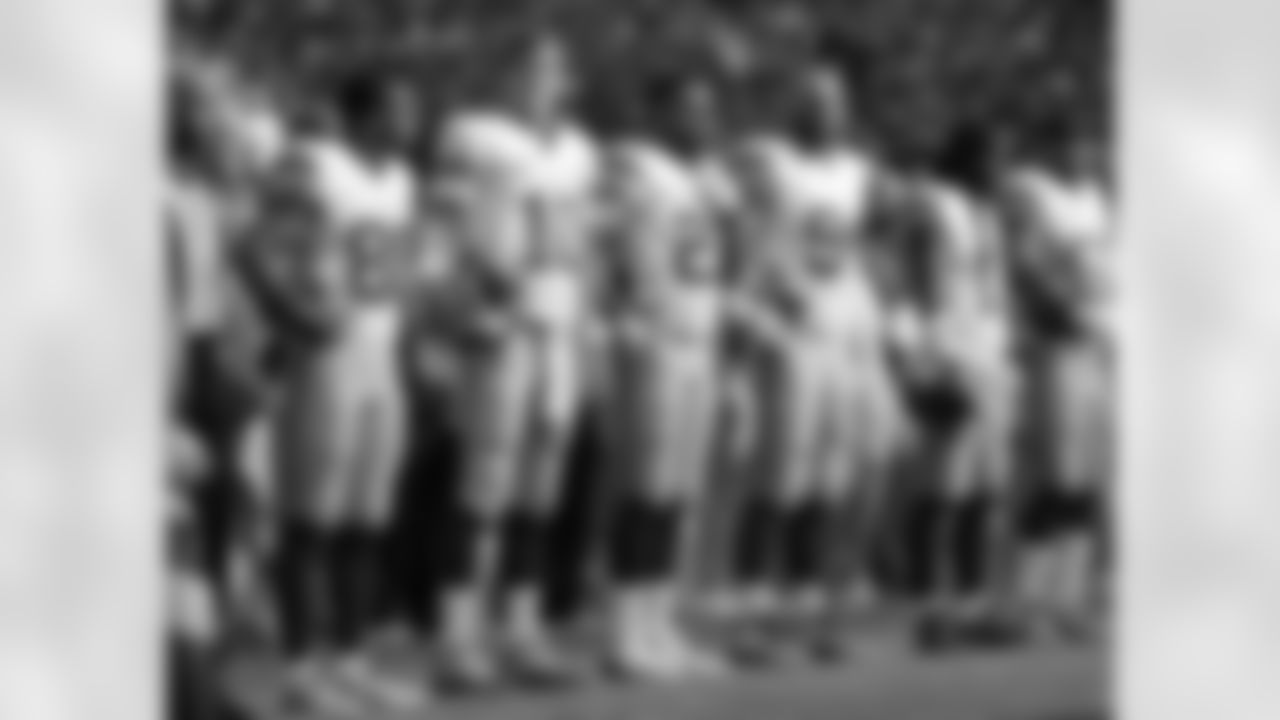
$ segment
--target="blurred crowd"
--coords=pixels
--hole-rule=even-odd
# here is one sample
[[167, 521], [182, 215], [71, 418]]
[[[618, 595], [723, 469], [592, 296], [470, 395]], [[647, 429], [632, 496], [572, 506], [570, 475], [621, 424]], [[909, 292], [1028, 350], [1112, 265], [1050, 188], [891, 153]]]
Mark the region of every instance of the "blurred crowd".
[[482, 98], [501, 66], [505, 49], [531, 26], [554, 26], [575, 48], [583, 87], [577, 109], [597, 127], [614, 125], [620, 108], [642, 100], [639, 78], [656, 69], [695, 66], [748, 75], [819, 53], [854, 74], [875, 102], [860, 108], [859, 119], [883, 151], [905, 160], [935, 152], [949, 128], [958, 122], [998, 122], [1032, 144], [1037, 124], [1051, 117], [1068, 117], [1072, 123], [1104, 135], [1111, 129], [1114, 24], [1110, 0], [1029, 3], [1021, 0], [985, 0], [977, 6], [945, 0], [742, 0], [628, 0], [606, 4], [587, 0], [386, 0], [358, 3], [312, 0], [266, 3], [249, 0], [174, 0], [175, 45], [204, 47], [251, 67], [256, 81], [270, 83], [299, 114], [312, 113], [308, 98], [324, 97], [348, 73], [375, 66], [408, 78], [425, 90], [417, 95], [424, 123], [432, 124], [451, 108]]
[[1114, 380], [1113, 191], [1109, 164], [1106, 6], [986, 0], [972, 16], [945, 2], [644, 3], [374, 2], [192, 0], [175, 5], [164, 226], [172, 303], [168, 321], [170, 606], [175, 716], [185, 719], [216, 705], [227, 666], [247, 654], [277, 658], [280, 702], [340, 717], [417, 710], [441, 694], [577, 684], [617, 677], [656, 683], [722, 676], [783, 664], [857, 659], [868, 622], [908, 624], [926, 649], [1091, 639], [1106, 621]]

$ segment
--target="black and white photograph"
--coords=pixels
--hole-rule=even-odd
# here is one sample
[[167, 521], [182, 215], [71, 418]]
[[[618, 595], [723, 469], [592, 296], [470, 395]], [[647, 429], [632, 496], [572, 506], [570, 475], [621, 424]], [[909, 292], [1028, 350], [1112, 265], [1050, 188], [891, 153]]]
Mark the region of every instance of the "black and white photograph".
[[1120, 434], [1119, 221], [1115, 2], [1091, 0], [166, 0], [159, 222], [164, 262], [164, 447], [161, 508], [164, 720], [1111, 720]]

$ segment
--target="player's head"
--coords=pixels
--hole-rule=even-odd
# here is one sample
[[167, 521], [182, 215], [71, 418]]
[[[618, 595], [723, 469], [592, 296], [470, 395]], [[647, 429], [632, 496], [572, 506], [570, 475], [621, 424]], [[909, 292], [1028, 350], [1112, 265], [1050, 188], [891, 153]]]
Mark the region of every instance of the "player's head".
[[686, 71], [661, 73], [652, 78], [648, 88], [646, 101], [653, 123], [668, 142], [683, 150], [697, 151], [714, 145], [721, 136], [723, 128], [721, 111], [717, 89], [709, 77]]
[[994, 191], [999, 178], [1000, 166], [1000, 145], [993, 131], [976, 123], [962, 123], [951, 131], [941, 148], [935, 164], [935, 172], [941, 179], [970, 193], [984, 195]]
[[408, 82], [396, 76], [383, 76], [369, 71], [354, 76], [342, 87], [339, 102], [339, 111], [349, 136], [369, 148], [382, 152], [404, 152], [414, 143], [418, 133], [418, 111], [417, 100]]
[[170, 160], [178, 167], [187, 170], [208, 170], [213, 157], [211, 151], [211, 126], [207, 111], [199, 94], [191, 82], [179, 76], [170, 77], [168, 88], [167, 149]]
[[265, 173], [258, 187], [259, 206], [263, 220], [272, 227], [274, 235], [286, 236], [289, 241], [301, 240], [318, 228], [323, 217], [321, 201], [316, 192], [316, 180], [310, 160], [303, 146], [294, 146], [289, 149], [269, 172]]
[[795, 133], [801, 142], [814, 145], [824, 145], [847, 140], [852, 127], [853, 109], [853, 99], [844, 75], [836, 66], [825, 63], [813, 63], [803, 68], [796, 79]]
[[553, 123], [559, 120], [573, 100], [575, 89], [575, 81], [569, 48], [559, 36], [544, 31], [524, 40], [515, 59], [515, 80], [511, 91], [517, 111], [536, 124]]

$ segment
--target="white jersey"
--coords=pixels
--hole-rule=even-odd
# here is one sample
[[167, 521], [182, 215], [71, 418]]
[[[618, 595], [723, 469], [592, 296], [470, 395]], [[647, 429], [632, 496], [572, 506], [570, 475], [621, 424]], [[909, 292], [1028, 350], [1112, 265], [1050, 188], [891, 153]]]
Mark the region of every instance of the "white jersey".
[[348, 270], [358, 309], [353, 330], [363, 336], [390, 344], [399, 332], [402, 316], [399, 305], [384, 298], [386, 278], [403, 273], [402, 263], [407, 256], [407, 238], [415, 218], [416, 190], [412, 173], [406, 165], [396, 162], [376, 166], [357, 156], [353, 151], [334, 141], [318, 140], [307, 148], [313, 189], [325, 219], [337, 239], [350, 253]]
[[739, 196], [745, 210], [753, 214], [792, 215], [804, 204], [803, 197], [804, 191], [810, 184], [805, 174], [801, 156], [793, 145], [783, 138], [770, 135], [761, 135], [747, 138], [736, 153]]
[[861, 262], [854, 245], [864, 228], [870, 205], [874, 169], [865, 157], [851, 151], [836, 151], [821, 154], [803, 156], [794, 197], [801, 220], [803, 252], [818, 251], [830, 256], [830, 270], [821, 270], [810, 277], [807, 314], [810, 327], [822, 341], [847, 347], [856, 344], [865, 348], [875, 343], [881, 332], [879, 299], [872, 284], [868, 268]]
[[860, 231], [869, 211], [874, 173], [874, 169], [868, 158], [851, 150], [838, 150], [819, 154], [803, 155], [796, 180], [799, 184], [797, 195], [802, 211], [821, 220], [838, 225], [841, 229], [851, 233]]
[[1100, 185], [1088, 183], [1071, 184], [1040, 173], [1026, 172], [1019, 177], [1016, 188], [1038, 239], [1048, 244], [1049, 249], [1069, 265], [1066, 271], [1074, 273], [1083, 297], [1078, 299], [1085, 304], [1085, 313], [1092, 330], [1106, 336], [1110, 334], [1114, 310], [1114, 238], [1112, 232], [1112, 219], [1106, 196]]
[[638, 277], [640, 301], [648, 303], [659, 325], [681, 338], [708, 339], [720, 326], [723, 302], [720, 275], [722, 256], [721, 239], [714, 221], [722, 203], [727, 202], [725, 179], [714, 174], [710, 160], [700, 164], [690, 163], [651, 143], [630, 142], [617, 149], [620, 199], [627, 206], [621, 219], [623, 235], [630, 246], [623, 251]]
[[976, 371], [1001, 368], [1010, 358], [1012, 350], [1012, 331], [1008, 304], [1007, 281], [996, 218], [978, 202], [952, 187], [936, 183], [928, 191], [939, 227], [938, 270], [942, 285], [940, 299], [942, 304], [933, 317], [934, 340], [939, 343], [941, 352], [963, 367]]
[[536, 320], [549, 326], [568, 327], [578, 324], [585, 307], [582, 267], [588, 248], [599, 176], [599, 161], [596, 148], [580, 130], [569, 126], [551, 138], [537, 138], [538, 162], [531, 170], [529, 190], [533, 213], [532, 264], [524, 295], [526, 307]]
[[540, 135], [513, 118], [491, 113], [470, 113], [457, 116], [445, 129], [442, 151], [443, 161], [478, 191], [467, 211], [472, 239], [484, 245], [489, 261], [496, 262], [518, 277], [518, 303], [534, 322], [547, 328], [562, 328], [577, 324], [584, 302], [579, 263], [586, 248], [599, 172], [599, 161], [594, 144], [578, 129], [568, 125], [549, 137]]
[[349, 149], [333, 141], [316, 141], [310, 148], [316, 190], [323, 209], [331, 222], [347, 227], [370, 225], [391, 230], [401, 230], [413, 222], [415, 191], [412, 174], [408, 167], [399, 163], [388, 163], [379, 167], [360, 159]]
[[743, 243], [746, 265], [744, 279], [750, 292], [760, 294], [765, 303], [788, 312], [795, 289], [792, 270], [798, 263], [797, 244], [804, 204], [803, 190], [807, 185], [800, 157], [793, 145], [783, 138], [767, 135], [747, 138], [735, 154], [738, 204], [734, 217], [738, 232], [735, 241]]

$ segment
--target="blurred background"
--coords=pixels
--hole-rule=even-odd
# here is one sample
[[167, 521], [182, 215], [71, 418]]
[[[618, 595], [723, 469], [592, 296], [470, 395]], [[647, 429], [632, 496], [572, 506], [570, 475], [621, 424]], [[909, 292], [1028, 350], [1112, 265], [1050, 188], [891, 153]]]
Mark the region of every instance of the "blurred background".
[[[1110, 136], [1113, 108], [1113, 20], [1107, 0], [986, 0], [976, 3], [947, 0], [611, 0], [395, 0], [264, 2], [257, 0], [176, 0], [172, 5], [175, 46], [198, 47], [222, 57], [231, 57], [282, 95], [293, 110], [307, 117], [322, 89], [353, 71], [379, 67], [420, 80], [421, 102], [428, 119], [474, 96], [502, 66], [505, 47], [529, 26], [550, 28], [568, 37], [581, 61], [586, 114], [605, 130], [635, 99], [640, 71], [668, 64], [698, 64], [716, 72], [745, 74], [818, 54], [835, 59], [859, 82], [861, 113], [867, 136], [887, 156], [906, 163], [935, 151], [948, 127], [968, 121], [1004, 129], [1029, 155], [1036, 156], [1039, 127], [1062, 120], [1105, 140]], [[747, 120], [770, 105], [761, 98], [738, 97], [739, 115]]]

